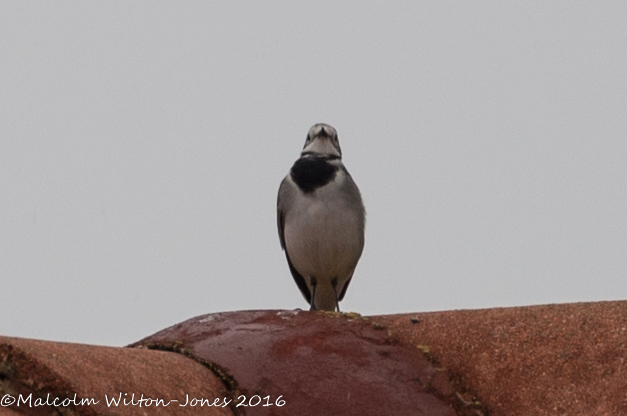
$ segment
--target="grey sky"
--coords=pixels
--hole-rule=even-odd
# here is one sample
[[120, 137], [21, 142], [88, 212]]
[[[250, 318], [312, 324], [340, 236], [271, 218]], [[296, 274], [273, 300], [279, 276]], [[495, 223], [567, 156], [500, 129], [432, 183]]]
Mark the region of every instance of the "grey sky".
[[289, 272], [277, 238], [275, 212], [277, 186], [299, 154], [310, 125], [323, 121], [337, 127], [346, 165], [362, 190], [368, 213], [365, 251], [341, 308], [368, 315], [420, 311], [618, 299], [627, 298], [627, 3], [623, 2], [290, 2], [32, 2], [2, 2], [0, 13], [0, 335], [116, 345], [123, 345], [198, 314], [229, 310], [307, 307]]

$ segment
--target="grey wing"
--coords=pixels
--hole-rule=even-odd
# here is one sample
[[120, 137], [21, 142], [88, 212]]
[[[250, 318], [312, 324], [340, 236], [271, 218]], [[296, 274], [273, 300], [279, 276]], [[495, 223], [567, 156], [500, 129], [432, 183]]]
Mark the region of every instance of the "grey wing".
[[[345, 198], [348, 203], [349, 207], [357, 213], [360, 222], [361, 236], [359, 258], [361, 255], [365, 240], [365, 216], [366, 214], [360, 191], [348, 171], [344, 168], [347, 177], [342, 190]], [[338, 300], [342, 301], [353, 276], [353, 272], [345, 282], [340, 294]]]
[[278, 194], [277, 201], [277, 223], [279, 236], [281, 247], [284, 251], [286, 248], [284, 233], [285, 212], [288, 207], [292, 205], [293, 195], [293, 191], [289, 189], [289, 185], [287, 182], [287, 176], [281, 183]]
[[303, 276], [296, 270], [291, 261], [286, 247], [284, 231], [285, 223], [286, 211], [292, 204], [294, 196], [294, 190], [290, 188], [290, 184], [288, 183], [287, 178], [282, 181], [279, 190], [277, 204], [277, 222], [279, 237], [282, 249], [284, 250], [290, 271], [300, 291], [309, 304], [311, 304], [311, 294]]
[[352, 177], [344, 167], [346, 175], [346, 180], [343, 185], [341, 190], [348, 204], [350, 209], [354, 210], [357, 214], [360, 222], [360, 226], [362, 229], [361, 237], [362, 239], [361, 244], [363, 249], [364, 240], [365, 220], [366, 213], [361, 194], [357, 186]]

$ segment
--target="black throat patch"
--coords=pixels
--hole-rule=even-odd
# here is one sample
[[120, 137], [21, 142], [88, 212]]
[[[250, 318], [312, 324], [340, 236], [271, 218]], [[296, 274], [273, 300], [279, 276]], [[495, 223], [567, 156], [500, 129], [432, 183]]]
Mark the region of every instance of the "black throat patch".
[[290, 175], [293, 180], [303, 192], [308, 193], [313, 192], [314, 190], [327, 184], [333, 180], [336, 174], [338, 167], [329, 163], [328, 159], [338, 159], [338, 157], [324, 157], [310, 156], [308, 157], [302, 157], [296, 161], [290, 171]]

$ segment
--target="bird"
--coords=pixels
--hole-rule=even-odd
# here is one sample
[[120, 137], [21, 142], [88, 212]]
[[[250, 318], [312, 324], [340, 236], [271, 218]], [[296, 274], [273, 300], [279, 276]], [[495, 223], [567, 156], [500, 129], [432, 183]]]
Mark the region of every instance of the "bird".
[[328, 124], [318, 123], [309, 129], [302, 152], [280, 185], [277, 200], [277, 223], [281, 247], [285, 253], [289, 269], [300, 291], [310, 305], [310, 310], [339, 311], [339, 302], [343, 300], [363, 250], [365, 239], [365, 209], [359, 189], [342, 162], [342, 154], [336, 129]]

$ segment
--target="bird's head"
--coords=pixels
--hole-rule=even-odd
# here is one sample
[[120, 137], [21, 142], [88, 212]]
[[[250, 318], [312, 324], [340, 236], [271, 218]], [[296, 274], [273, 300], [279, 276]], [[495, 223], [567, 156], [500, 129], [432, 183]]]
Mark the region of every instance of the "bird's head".
[[311, 127], [308, 133], [304, 147], [301, 156], [313, 155], [316, 156], [334, 156], [341, 159], [341, 150], [337, 132], [335, 128], [327, 124], [319, 123]]

